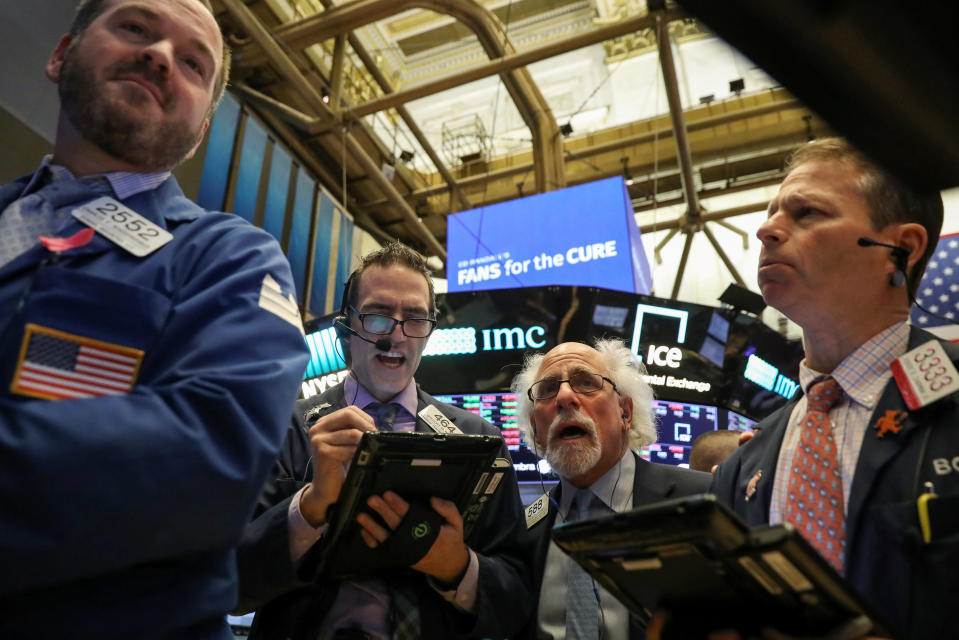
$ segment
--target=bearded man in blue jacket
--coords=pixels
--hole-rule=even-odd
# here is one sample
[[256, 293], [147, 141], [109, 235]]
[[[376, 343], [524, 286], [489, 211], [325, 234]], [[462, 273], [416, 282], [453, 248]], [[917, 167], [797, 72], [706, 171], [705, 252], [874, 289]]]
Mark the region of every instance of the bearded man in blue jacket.
[[208, 2], [199, 0], [83, 0], [69, 34], [63, 36], [46, 65], [46, 76], [58, 86], [61, 106], [54, 149], [34, 173], [0, 188], [0, 529], [0, 637], [232, 638], [224, 617], [236, 600], [234, 548], [279, 448], [307, 356], [288, 264], [275, 240], [233, 215], [206, 212], [185, 198], [169, 171], [197, 149], [226, 83], [229, 55]]

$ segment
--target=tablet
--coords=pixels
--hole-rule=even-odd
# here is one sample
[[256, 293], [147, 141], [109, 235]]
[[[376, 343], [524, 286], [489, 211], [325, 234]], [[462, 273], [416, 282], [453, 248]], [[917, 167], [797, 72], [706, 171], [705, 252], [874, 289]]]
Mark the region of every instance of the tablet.
[[[500, 436], [482, 435], [387, 432], [366, 432], [360, 441], [337, 502], [332, 505], [320, 563], [321, 576], [338, 580], [354, 579], [395, 569], [404, 569], [414, 562], [418, 553], [425, 554], [434, 539], [442, 520], [429, 505], [429, 498], [433, 496], [449, 500], [456, 504], [464, 520], [464, 537], [468, 537], [512, 465], [508, 459], [498, 457], [503, 443]], [[383, 494], [388, 489], [412, 504], [410, 519], [419, 513], [424, 516], [408, 532], [408, 539], [398, 535], [410, 529], [401, 524], [387, 542], [374, 549], [368, 548], [361, 537], [356, 518], [361, 511], [380, 519], [365, 503], [370, 496]]]
[[672, 615], [667, 637], [704, 637], [708, 631], [734, 628], [747, 637], [768, 626], [793, 636], [835, 637], [835, 631], [863, 616], [871, 620], [878, 635], [893, 637], [885, 626], [834, 569], [788, 524], [751, 528], [712, 495], [706, 494], [656, 503], [629, 512], [558, 525], [553, 531], [553, 540], [634, 614], [645, 620], [657, 609], [668, 609]]

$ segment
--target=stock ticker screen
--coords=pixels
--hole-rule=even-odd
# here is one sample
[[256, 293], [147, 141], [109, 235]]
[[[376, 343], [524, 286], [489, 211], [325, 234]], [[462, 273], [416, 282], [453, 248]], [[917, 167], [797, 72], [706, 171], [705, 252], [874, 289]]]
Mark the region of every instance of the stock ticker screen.
[[508, 392], [435, 395], [436, 400], [459, 407], [478, 415], [500, 429], [516, 470], [518, 482], [527, 483], [539, 483], [544, 479], [548, 481], [557, 479], [544, 461], [540, 467], [540, 459], [529, 445], [522, 440], [517, 422], [517, 401], [516, 394]]
[[734, 412], [714, 406], [661, 400], [654, 400], [654, 411], [656, 416], [659, 437], [656, 443], [643, 448], [640, 452], [641, 457], [656, 463], [688, 466], [692, 443], [700, 435], [708, 431], [731, 429], [739, 431], [751, 431], [756, 422]]

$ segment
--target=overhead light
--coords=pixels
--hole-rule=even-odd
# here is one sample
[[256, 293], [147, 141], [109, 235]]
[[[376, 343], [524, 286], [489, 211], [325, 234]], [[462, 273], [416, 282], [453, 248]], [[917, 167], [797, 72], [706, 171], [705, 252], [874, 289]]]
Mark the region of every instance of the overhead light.
[[560, 132], [563, 137], [567, 137], [573, 133], [573, 128], [571, 122], [567, 122], [560, 125]]
[[745, 88], [744, 79], [740, 78], [729, 81], [729, 89], [731, 93], [734, 93], [738, 96]]
[[699, 103], [705, 105], [710, 104], [715, 98], [714, 94], [709, 94], [699, 98]]
[[321, 87], [320, 90], [321, 94], [322, 102], [329, 105], [330, 99], [330, 95], [329, 90], [325, 87]]
[[634, 184], [634, 180], [629, 170], [628, 165], [628, 157], [623, 156], [620, 160], [623, 165], [623, 177], [624, 181], [627, 186], [631, 186]]
[[413, 159], [414, 155], [414, 151], [405, 150], [401, 150], [400, 155], [399, 153], [399, 158], [402, 162], [407, 163]]

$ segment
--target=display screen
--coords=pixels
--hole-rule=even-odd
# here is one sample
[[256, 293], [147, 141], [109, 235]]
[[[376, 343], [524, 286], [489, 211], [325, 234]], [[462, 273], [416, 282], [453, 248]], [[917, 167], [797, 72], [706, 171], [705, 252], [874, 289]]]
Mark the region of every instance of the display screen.
[[727, 363], [729, 382], [726, 389], [726, 406], [741, 415], [754, 419], [762, 419], [783, 405], [798, 389], [798, 366], [803, 354], [801, 343], [797, 341], [789, 341], [757, 319], [739, 315], [731, 326], [728, 341], [728, 350], [737, 355]]
[[755, 422], [732, 411], [714, 406], [659, 400], [654, 400], [654, 411], [656, 415], [659, 437], [657, 443], [644, 448], [639, 452], [642, 458], [655, 462], [680, 466], [688, 466], [692, 444], [698, 436], [709, 431], [728, 429], [740, 431], [752, 431]]
[[[522, 439], [517, 423], [517, 402], [516, 393], [480, 393], [437, 395], [433, 396], [441, 402], [462, 408], [483, 418], [498, 428], [501, 432], [513, 462], [519, 482], [530, 483], [539, 483], [544, 480], [555, 480], [556, 478], [549, 470], [548, 465], [538, 466], [541, 460], [533, 451], [532, 447]], [[545, 472], [541, 477], [540, 471]]]
[[[651, 288], [650, 270], [634, 217], [633, 208], [622, 177], [609, 178], [499, 203], [450, 215], [447, 219], [448, 285], [450, 292], [459, 292], [552, 285], [602, 286], [606, 288], [635, 293], [648, 293]], [[590, 211], [589, 224], [583, 224], [583, 214]]]

